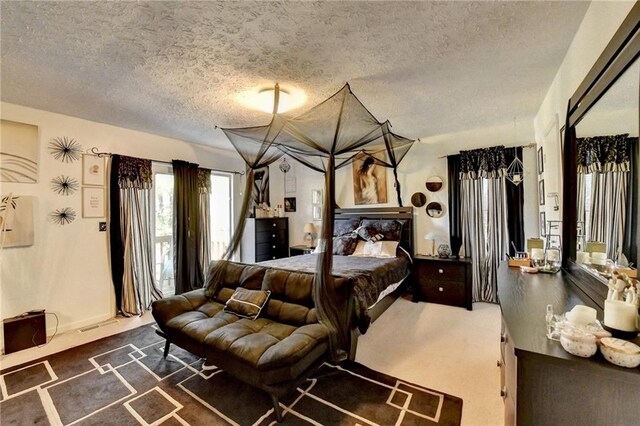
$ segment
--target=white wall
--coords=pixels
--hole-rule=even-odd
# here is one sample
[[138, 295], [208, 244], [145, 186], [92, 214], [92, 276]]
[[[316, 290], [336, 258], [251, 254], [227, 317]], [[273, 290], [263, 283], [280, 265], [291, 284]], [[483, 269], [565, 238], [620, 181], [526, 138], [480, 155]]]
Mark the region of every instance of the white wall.
[[[6, 103], [1, 103], [1, 118], [36, 125], [39, 129], [40, 164], [38, 184], [19, 184], [1, 183], [1, 194], [12, 192], [16, 195], [32, 195], [36, 197], [35, 218], [35, 242], [33, 246], [22, 248], [8, 248], [1, 251], [0, 318], [7, 318], [32, 309], [42, 308], [57, 315], [60, 321], [58, 332], [89, 325], [114, 316], [114, 296], [108, 261], [107, 232], [98, 232], [98, 223], [107, 219], [82, 219], [81, 214], [81, 191], [66, 197], [53, 193], [50, 188], [50, 180], [61, 174], [71, 176], [81, 182], [81, 161], [67, 164], [54, 159], [47, 151], [47, 144], [53, 137], [64, 136], [74, 138], [86, 149], [96, 146], [98, 150], [158, 160], [180, 159], [198, 163], [204, 167], [243, 171], [243, 163], [237, 154], [149, 134]], [[74, 208], [78, 214], [74, 222], [64, 227], [47, 222], [48, 212], [66, 206]], [[236, 199], [241, 200], [242, 184], [236, 179], [235, 191]], [[48, 315], [47, 326], [50, 334], [55, 326], [55, 320]]]
[[[447, 165], [446, 155], [459, 153], [459, 151], [498, 145], [513, 146], [530, 144], [533, 140], [533, 128], [530, 121], [518, 122], [516, 126], [512, 121], [504, 125], [426, 138], [416, 143], [400, 165], [398, 172], [402, 193], [402, 199], [405, 206], [411, 206], [411, 195], [416, 192], [423, 192], [427, 197], [427, 202], [438, 201], [445, 207], [445, 214], [440, 218], [431, 218], [426, 213], [425, 207], [414, 209], [414, 236], [417, 253], [423, 253], [427, 250], [423, 236], [430, 231], [441, 236], [441, 243], [449, 243], [449, 233]], [[304, 224], [311, 221], [311, 190], [324, 188], [323, 176], [290, 159], [292, 166], [290, 173], [295, 173], [297, 182], [296, 194], [286, 194], [297, 198], [297, 213], [288, 213], [290, 225], [290, 244], [303, 244], [304, 235], [302, 231]], [[536, 156], [535, 149], [524, 149], [525, 184], [525, 237], [538, 236], [537, 182], [536, 177]], [[352, 167], [350, 165], [336, 172], [336, 202], [341, 207], [354, 207]], [[278, 168], [279, 161], [270, 167], [271, 197], [272, 205], [283, 202], [284, 175]], [[387, 172], [387, 192], [389, 201], [385, 206], [397, 206], [397, 201], [392, 172]], [[430, 176], [440, 176], [444, 182], [442, 189], [435, 193], [430, 193], [426, 190], [425, 183]]]
[[[602, 52], [633, 6], [635, 2], [592, 2], [577, 32], [549, 90], [534, 120], [535, 139], [539, 146], [542, 146], [545, 154], [544, 175], [546, 192], [561, 192], [562, 184], [561, 146], [559, 137], [555, 134], [549, 134], [549, 130], [557, 120], [559, 124], [558, 131], [564, 125], [568, 101]], [[548, 202], [545, 206], [547, 219], [561, 220], [561, 210], [553, 212]]]

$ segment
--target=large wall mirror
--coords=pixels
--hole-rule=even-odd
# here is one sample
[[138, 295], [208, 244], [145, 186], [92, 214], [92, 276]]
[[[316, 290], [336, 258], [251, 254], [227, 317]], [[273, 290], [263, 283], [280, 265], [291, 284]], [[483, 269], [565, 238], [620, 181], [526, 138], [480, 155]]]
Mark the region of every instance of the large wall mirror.
[[606, 280], [616, 267], [622, 268], [629, 263], [638, 266], [638, 253], [638, 206], [640, 155], [638, 140], [640, 124], [640, 5], [636, 4], [570, 101], [565, 129], [564, 152], [564, 209], [563, 213], [565, 250], [565, 265], [568, 271], [579, 277], [580, 287], [600, 305], [606, 292]]

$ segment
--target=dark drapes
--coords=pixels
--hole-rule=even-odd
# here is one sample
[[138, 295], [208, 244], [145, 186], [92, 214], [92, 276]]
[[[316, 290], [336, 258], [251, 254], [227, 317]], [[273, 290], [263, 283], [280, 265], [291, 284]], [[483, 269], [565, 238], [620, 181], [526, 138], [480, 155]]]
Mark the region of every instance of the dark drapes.
[[114, 286], [116, 306], [117, 311], [120, 312], [122, 308], [122, 289], [124, 269], [124, 246], [121, 233], [120, 212], [120, 199], [118, 177], [118, 173], [120, 162], [120, 156], [113, 154], [111, 158], [109, 173], [109, 243], [112, 280]]
[[202, 287], [204, 282], [204, 272], [200, 264], [200, 248], [198, 243], [199, 229], [199, 198], [198, 175], [198, 165], [178, 160], [173, 160], [174, 186], [174, 261], [175, 293], [180, 294]]
[[628, 187], [627, 201], [626, 210], [627, 224], [624, 237], [623, 248], [623, 252], [631, 262], [637, 258], [637, 248], [640, 242], [635, 240], [638, 234], [637, 230], [640, 220], [638, 216], [640, 214], [638, 190], [639, 186], [639, 174], [638, 169], [640, 157], [640, 148], [638, 138], [632, 138], [629, 145], [630, 179], [630, 183]]
[[[525, 251], [524, 220], [523, 208], [524, 204], [524, 184], [515, 185], [511, 182], [506, 182], [506, 189], [507, 216], [508, 234], [510, 239], [519, 251]], [[505, 159], [507, 164], [511, 164], [515, 158], [523, 159], [523, 147], [505, 148]], [[515, 252], [511, 244], [508, 249], [511, 256], [515, 256]]]
[[452, 155], [447, 157], [448, 169], [448, 193], [449, 215], [449, 224], [450, 244], [453, 254], [457, 256], [463, 243], [461, 210], [460, 193], [460, 155]]

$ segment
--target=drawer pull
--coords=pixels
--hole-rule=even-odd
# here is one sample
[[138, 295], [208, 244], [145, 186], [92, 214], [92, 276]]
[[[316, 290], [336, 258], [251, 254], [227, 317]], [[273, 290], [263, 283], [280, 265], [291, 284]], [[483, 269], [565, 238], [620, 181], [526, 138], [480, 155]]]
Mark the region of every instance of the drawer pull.
[[277, 236], [274, 234], [272, 234], [272, 238], [275, 238]]
[[272, 226], [275, 227], [278, 225], [275, 223], [273, 223]]
[[438, 272], [441, 274], [444, 272], [443, 269], [439, 269]]
[[276, 259], [276, 256], [273, 256], [272, 259]]
[[496, 364], [497, 364], [497, 367], [501, 367], [502, 365], [502, 363], [499, 359]]
[[500, 390], [500, 395], [502, 398], [506, 398], [507, 394], [507, 389], [508, 388], [504, 387]]
[[275, 249], [276, 247], [276, 245], [274, 245], [271, 247]]
[[438, 287], [438, 290], [441, 292], [443, 292], [443, 287]]

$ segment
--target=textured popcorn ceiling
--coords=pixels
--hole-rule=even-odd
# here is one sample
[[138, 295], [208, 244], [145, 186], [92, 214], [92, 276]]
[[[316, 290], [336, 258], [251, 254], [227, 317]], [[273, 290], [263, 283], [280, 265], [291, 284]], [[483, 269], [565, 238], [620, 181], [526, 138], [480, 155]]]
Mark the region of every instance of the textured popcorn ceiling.
[[231, 147], [217, 126], [241, 126], [267, 124], [270, 115], [247, 108], [237, 100], [242, 92], [275, 84], [301, 89], [307, 94], [307, 103], [290, 114], [298, 114], [335, 92], [348, 80], [354, 92], [380, 121], [391, 120], [394, 132], [416, 138], [508, 123], [534, 117], [589, 4], [582, 2], [128, 2], [1, 2], [1, 99], [6, 101], [180, 139], [227, 148]]

